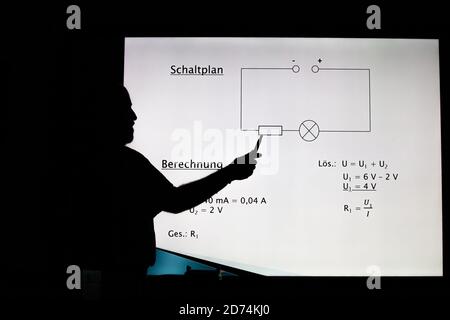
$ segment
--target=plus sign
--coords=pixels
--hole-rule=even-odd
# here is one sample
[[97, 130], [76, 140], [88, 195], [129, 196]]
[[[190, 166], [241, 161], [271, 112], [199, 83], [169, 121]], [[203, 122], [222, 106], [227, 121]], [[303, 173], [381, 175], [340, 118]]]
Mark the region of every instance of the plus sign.
[[372, 162], [372, 166], [375, 166], [376, 165], [375, 162]]
[[319, 57], [318, 62], [321, 63], [322, 61], [321, 57], [320, 59]]

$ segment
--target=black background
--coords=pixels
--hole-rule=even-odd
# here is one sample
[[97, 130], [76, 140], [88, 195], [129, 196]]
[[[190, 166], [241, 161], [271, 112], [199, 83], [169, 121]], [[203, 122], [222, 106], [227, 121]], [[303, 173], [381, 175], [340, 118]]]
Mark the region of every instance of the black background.
[[[318, 2], [314, 4], [293, 4], [277, 2], [234, 3], [228, 2], [194, 5], [188, 2], [183, 5], [172, 2], [163, 5], [149, 2], [145, 5], [128, 2], [123, 4], [111, 3], [62, 2], [54, 5], [20, 3], [1, 7], [1, 50], [0, 54], [2, 82], [1, 123], [2, 143], [1, 162], [1, 221], [0, 225], [2, 274], [5, 280], [1, 296], [37, 299], [53, 298], [46, 288], [47, 276], [50, 272], [48, 243], [59, 240], [49, 236], [47, 230], [62, 227], [53, 222], [53, 216], [64, 213], [65, 208], [71, 204], [67, 177], [73, 164], [70, 158], [72, 119], [89, 90], [111, 80], [122, 82], [124, 36], [186, 36], [295, 37], [434, 38], [440, 38], [440, 54], [444, 241], [444, 278], [416, 278], [382, 277], [382, 290], [371, 291], [366, 288], [366, 278], [318, 278], [312, 277], [243, 279], [225, 282], [198, 280], [162, 280], [158, 283], [159, 299], [171, 302], [172, 306], [195, 301], [202, 303], [272, 303], [278, 313], [296, 310], [296, 302], [306, 297], [364, 297], [377, 299], [383, 297], [442, 296], [447, 288], [448, 279], [448, 220], [445, 199], [448, 179], [446, 165], [448, 161], [446, 123], [449, 116], [446, 108], [448, 104], [448, 18], [442, 4], [428, 2], [424, 4], [405, 3], [396, 5], [377, 2], [381, 9], [381, 30], [367, 30], [366, 25], [366, 8], [371, 2], [355, 4]], [[66, 25], [66, 7], [71, 4], [78, 4], [81, 9], [81, 30], [67, 30]], [[168, 310], [168, 315], [174, 312], [174, 308]]]

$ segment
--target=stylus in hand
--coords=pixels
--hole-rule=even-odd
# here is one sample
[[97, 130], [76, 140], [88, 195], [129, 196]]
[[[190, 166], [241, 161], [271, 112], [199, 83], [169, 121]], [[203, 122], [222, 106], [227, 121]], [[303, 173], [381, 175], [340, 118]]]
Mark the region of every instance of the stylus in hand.
[[242, 156], [235, 159], [228, 167], [232, 172], [233, 179], [238, 180], [242, 180], [247, 178], [252, 175], [253, 172], [256, 167], [257, 160], [256, 159], [261, 157], [261, 155], [258, 151], [260, 145], [262, 140], [262, 136], [260, 136], [254, 148], [248, 153]]

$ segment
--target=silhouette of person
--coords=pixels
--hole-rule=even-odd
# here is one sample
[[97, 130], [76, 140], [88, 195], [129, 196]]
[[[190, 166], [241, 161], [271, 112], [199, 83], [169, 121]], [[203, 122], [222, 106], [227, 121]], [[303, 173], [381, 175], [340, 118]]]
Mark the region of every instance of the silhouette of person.
[[103, 91], [95, 105], [87, 112], [89, 116], [81, 121], [89, 122], [86, 138], [89, 142], [74, 148], [74, 169], [72, 175], [72, 214], [67, 223], [69, 233], [76, 236], [66, 238], [66, 255], [65, 263], [79, 265], [81, 269], [102, 270], [102, 296], [119, 296], [125, 292], [137, 291], [144, 281], [147, 268], [155, 263], [156, 246], [153, 219], [159, 212], [179, 213], [189, 209], [205, 201], [233, 181], [245, 179], [252, 175], [256, 164], [255, 158], [261, 156], [254, 150], [221, 169], [201, 179], [176, 187], [140, 153], [125, 145], [133, 141], [133, 125], [137, 118], [132, 108], [132, 103], [125, 86], [118, 85]]

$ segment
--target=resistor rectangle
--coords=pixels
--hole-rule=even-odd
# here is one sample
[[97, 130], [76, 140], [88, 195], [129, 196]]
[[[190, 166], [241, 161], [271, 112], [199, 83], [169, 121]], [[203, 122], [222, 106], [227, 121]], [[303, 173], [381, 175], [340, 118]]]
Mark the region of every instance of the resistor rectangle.
[[283, 126], [281, 125], [259, 125], [258, 128], [258, 133], [259, 135], [276, 136], [282, 136], [283, 130]]

